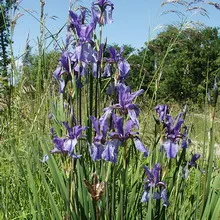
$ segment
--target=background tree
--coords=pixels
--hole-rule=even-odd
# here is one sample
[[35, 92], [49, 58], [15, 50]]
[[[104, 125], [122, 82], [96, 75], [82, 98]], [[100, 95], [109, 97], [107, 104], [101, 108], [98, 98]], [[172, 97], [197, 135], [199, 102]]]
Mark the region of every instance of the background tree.
[[0, 0], [0, 71], [1, 76], [5, 78], [7, 81], [7, 75], [8, 77], [7, 71], [7, 67], [10, 61], [8, 53], [8, 48], [7, 48], [10, 42], [10, 34], [9, 30], [10, 24], [9, 11], [15, 4], [16, 0]]
[[[149, 91], [152, 95], [155, 89], [155, 84], [157, 84], [157, 97], [166, 101], [173, 99], [178, 102], [185, 102], [186, 100], [190, 100], [194, 102], [199, 102], [204, 101], [207, 80], [208, 78], [208, 85], [212, 84], [215, 77], [219, 75], [220, 62], [220, 40], [218, 30], [218, 28], [214, 28], [208, 27], [201, 29], [187, 28], [181, 31], [177, 28], [173, 26], [168, 26], [163, 32], [159, 33], [155, 39], [147, 43], [147, 49], [141, 49], [137, 54], [130, 57], [130, 62], [134, 67], [132, 70], [129, 80], [133, 83], [133, 86], [138, 86], [137, 82], [140, 82], [140, 77], [144, 79], [142, 87], [149, 88]], [[145, 59], [143, 65], [141, 74], [137, 75], [140, 70], [141, 60]]]
[[8, 65], [10, 62], [8, 47], [11, 42], [10, 41], [10, 30], [9, 32], [10, 24], [9, 11], [15, 6], [16, 0], [0, 0], [0, 95], [0, 111], [4, 109], [7, 105], [10, 109], [10, 89], [9, 82]]

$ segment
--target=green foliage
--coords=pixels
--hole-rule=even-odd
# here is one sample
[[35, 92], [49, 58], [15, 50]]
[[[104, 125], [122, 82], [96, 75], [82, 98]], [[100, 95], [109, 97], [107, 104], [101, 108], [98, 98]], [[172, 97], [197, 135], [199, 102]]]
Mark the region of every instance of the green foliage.
[[[54, 51], [46, 52], [44, 51], [42, 56], [40, 56], [36, 54], [32, 55], [30, 46], [28, 44], [22, 62], [22, 68], [21, 81], [24, 87], [28, 90], [32, 91], [37, 89], [37, 83], [38, 75], [40, 74], [42, 78], [41, 86], [42, 85], [48, 86], [48, 83], [52, 85], [52, 84], [55, 85], [56, 83], [52, 73], [56, 68], [60, 56], [60, 52]], [[45, 86], [41, 87], [41, 92], [45, 91]], [[39, 73], [39, 64], [41, 64], [40, 71]]]
[[[3, 77], [7, 77], [7, 65], [8, 65], [10, 61], [8, 57], [8, 52], [7, 48], [10, 43], [10, 34], [9, 29], [10, 25], [9, 10], [12, 9], [12, 8], [16, 1], [14, 0], [1, 0], [0, 3], [0, 58], [0, 68], [1, 76]], [[7, 79], [6, 80], [7, 82]]]
[[[205, 96], [207, 82], [213, 82], [214, 78], [219, 76], [219, 69], [220, 65], [219, 61], [220, 51], [220, 40], [217, 28], [207, 27], [203, 29], [186, 28], [181, 30], [173, 26], [168, 26], [166, 30], [162, 32], [153, 40], [146, 44], [146, 48], [142, 48], [137, 54], [131, 56], [129, 61], [130, 61], [132, 68], [131, 76], [128, 83], [132, 83], [134, 87], [138, 86], [138, 82], [144, 77], [144, 82], [142, 87], [147, 89], [149, 84], [150, 86], [149, 91], [151, 95], [157, 86], [157, 97], [166, 101], [173, 99], [180, 103], [189, 100], [199, 103], [203, 103]], [[138, 75], [142, 62], [144, 58], [143, 68], [142, 72]]]

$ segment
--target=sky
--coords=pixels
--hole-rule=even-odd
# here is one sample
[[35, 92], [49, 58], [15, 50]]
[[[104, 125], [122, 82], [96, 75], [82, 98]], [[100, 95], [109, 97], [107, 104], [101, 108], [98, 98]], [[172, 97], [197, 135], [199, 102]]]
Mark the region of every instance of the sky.
[[[169, 10], [181, 10], [187, 16], [188, 20], [198, 21], [203, 23], [208, 26], [213, 26], [215, 27], [220, 26], [220, 9], [219, 11], [212, 6], [202, 5], [208, 12], [209, 18], [198, 14], [193, 15], [184, 11], [180, 8], [169, 4], [161, 7], [162, 0], [110, 0], [114, 4], [113, 19], [113, 23], [109, 24], [104, 27], [104, 37], [107, 37], [109, 44], [116, 43], [119, 45], [128, 44], [138, 49], [145, 45], [144, 43], [154, 38], [158, 32], [164, 30], [161, 28], [171, 24], [176, 24], [182, 20], [176, 14], [171, 12], [166, 14], [165, 12]], [[13, 37], [14, 45], [13, 44], [15, 56], [18, 56], [22, 54], [25, 48], [27, 36], [31, 45], [35, 51], [37, 47], [37, 42], [39, 35], [39, 27], [40, 29], [39, 21], [35, 20], [40, 17], [40, 0], [22, 0], [19, 9], [19, 13], [24, 14], [17, 21]], [[58, 32], [65, 24], [68, 18], [69, 4], [70, 0], [45, 0], [46, 27], [54, 34]], [[92, 0], [84, 0], [77, 3], [85, 6], [90, 7]], [[65, 27], [64, 30], [60, 35], [60, 39], [65, 40]], [[50, 44], [50, 37], [46, 42], [46, 46]], [[53, 15], [57, 17], [56, 20], [52, 19]]]

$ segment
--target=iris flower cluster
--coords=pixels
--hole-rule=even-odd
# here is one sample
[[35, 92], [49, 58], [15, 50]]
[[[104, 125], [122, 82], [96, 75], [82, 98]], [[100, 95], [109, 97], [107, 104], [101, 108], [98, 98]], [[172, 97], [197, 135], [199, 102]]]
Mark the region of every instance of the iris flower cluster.
[[150, 201], [149, 200], [150, 195], [152, 195], [152, 198], [158, 200], [158, 199], [162, 199], [163, 200], [163, 204], [164, 206], [168, 206], [169, 205], [166, 188], [166, 183], [160, 180], [161, 172], [161, 166], [158, 162], [151, 170], [146, 166], [144, 166], [145, 173], [147, 177], [146, 177], [145, 181], [144, 190], [141, 201], [144, 202]]
[[[169, 111], [168, 106], [164, 105], [159, 105], [155, 107], [155, 109], [159, 117], [158, 121], [162, 124], [164, 133], [162, 146], [166, 153], [167, 158], [174, 158], [176, 157], [179, 150], [180, 146], [183, 148], [188, 148], [188, 147], [191, 142], [191, 141], [188, 137], [187, 127], [186, 126], [182, 126], [184, 122], [183, 115], [185, 114], [182, 112], [175, 118], [172, 117], [169, 113]], [[181, 146], [180, 144], [181, 141]]]
[[[68, 155], [73, 158], [76, 159], [80, 158], [82, 156], [80, 155], [75, 153], [75, 148], [78, 142], [78, 141], [82, 136], [82, 132], [88, 128], [86, 127], [82, 127], [81, 125], [77, 125], [73, 127], [68, 127], [70, 126], [66, 123], [68, 122], [63, 122], [63, 124], [65, 127], [67, 131], [68, 135], [65, 137], [63, 137], [61, 138], [56, 135], [54, 135], [53, 141], [54, 147], [55, 148], [50, 151], [51, 154], [58, 153], [62, 154], [63, 155]], [[45, 155], [43, 159], [43, 162], [45, 162], [49, 159], [48, 155]]]
[[[140, 140], [139, 133], [139, 122], [138, 118], [140, 111], [138, 105], [134, 103], [134, 99], [145, 92], [141, 89], [132, 93], [130, 87], [125, 84], [125, 81], [128, 76], [130, 69], [130, 65], [123, 56], [123, 48], [118, 51], [113, 47], [109, 47], [109, 57], [104, 59], [104, 54], [107, 45], [94, 40], [96, 38], [95, 31], [97, 25], [102, 26], [112, 22], [112, 12], [115, 6], [108, 0], [97, 0], [92, 3], [91, 11], [84, 8], [80, 8], [79, 14], [69, 10], [69, 24], [67, 28], [66, 46], [62, 53], [57, 67], [53, 74], [59, 83], [59, 92], [64, 94], [66, 86], [69, 81], [75, 81], [79, 89], [82, 86], [81, 77], [87, 77], [90, 72], [94, 78], [106, 77], [111, 78], [111, 83], [108, 89], [108, 94], [112, 94], [113, 100], [109, 106], [105, 108], [102, 116], [98, 118], [91, 115], [90, 118], [94, 132], [93, 140], [89, 147], [91, 158], [95, 161], [102, 159], [106, 161], [116, 163], [118, 160], [118, 155], [120, 148], [126, 149], [127, 141], [131, 140], [138, 151], [142, 153], [144, 157], [148, 157], [149, 151]], [[176, 120], [169, 116], [167, 107], [162, 105], [156, 107], [161, 123], [163, 123], [166, 134], [163, 145], [168, 157], [172, 158], [176, 156], [178, 149], [178, 139], [186, 140], [186, 135], [179, 132], [183, 121], [181, 114]], [[82, 156], [76, 152], [76, 147], [79, 140], [83, 137], [83, 133], [88, 127], [77, 125], [75, 119], [75, 126], [71, 127], [66, 122], [62, 122], [65, 127], [68, 135], [61, 137], [53, 134], [53, 140], [54, 148], [49, 152], [52, 154], [57, 153], [77, 159]], [[151, 171], [147, 166], [144, 167], [147, 177], [144, 184], [145, 189], [141, 201], [144, 202], [148, 201], [150, 196], [154, 199], [162, 199], [166, 207], [168, 203], [166, 188], [166, 184], [160, 180], [161, 172], [161, 165], [157, 163]], [[95, 186], [86, 182], [89, 191], [94, 198], [98, 198], [102, 195], [104, 187], [101, 187], [100, 194], [93, 193], [98, 190]], [[47, 161], [49, 157], [45, 155], [42, 162]], [[104, 60], [105, 65], [102, 72], [101, 64]], [[91, 18], [88, 23], [89, 17]]]
[[[137, 118], [139, 114], [139, 109], [137, 105], [133, 103], [134, 98], [143, 93], [143, 89], [133, 93], [130, 92], [130, 88], [124, 84], [120, 83], [116, 86], [118, 97], [118, 103], [112, 105], [104, 109], [104, 114], [98, 119], [93, 116], [90, 117], [93, 127], [97, 136], [94, 137], [90, 152], [92, 157], [94, 161], [102, 159], [112, 162], [117, 162], [118, 152], [119, 147], [123, 145], [128, 139], [132, 139], [137, 150], [143, 153], [144, 157], [148, 156], [148, 150], [140, 140], [139, 137], [139, 132], [135, 131], [131, 131], [136, 127], [137, 130], [139, 127], [139, 122]], [[115, 114], [116, 109], [120, 115]], [[127, 116], [130, 118], [126, 121]]]

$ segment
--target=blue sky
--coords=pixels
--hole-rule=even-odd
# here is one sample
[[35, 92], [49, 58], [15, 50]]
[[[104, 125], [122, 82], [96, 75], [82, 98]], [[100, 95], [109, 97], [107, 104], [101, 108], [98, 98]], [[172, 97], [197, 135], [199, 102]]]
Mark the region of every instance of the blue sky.
[[[175, 13], [171, 13], [164, 15], [160, 15], [167, 10], [179, 9], [171, 5], [168, 5], [161, 7], [162, 0], [112, 0], [115, 6], [113, 13], [114, 22], [110, 25], [105, 26], [103, 35], [108, 37], [108, 43], [118, 43], [119, 45], [128, 44], [138, 48], [139, 48], [145, 44], [143, 43], [155, 37], [159, 30], [157, 27], [163, 27], [169, 24], [174, 24], [181, 20]], [[17, 21], [14, 36], [14, 51], [16, 56], [23, 53], [28, 34], [29, 36], [30, 43], [35, 49], [37, 45], [37, 39], [39, 35], [39, 22], [21, 8], [20, 7], [20, 12], [25, 14]], [[45, 13], [47, 14], [46, 25], [49, 30], [53, 33], [56, 33], [64, 25], [67, 20], [69, 7], [69, 0], [46, 0], [45, 9]], [[219, 22], [220, 20], [220, 12], [213, 7], [203, 6], [209, 13], [209, 18], [199, 15], [192, 16], [189, 14], [189, 20], [199, 21], [204, 23], [209, 26], [220, 26]], [[23, 0], [20, 5], [24, 8], [31, 11], [33, 15], [39, 18], [40, 2], [39, 0]], [[92, 1], [90, 0], [84, 0], [79, 4], [90, 6]], [[60, 36], [60, 38], [64, 38], [65, 34], [64, 31]], [[56, 20], [51, 19], [52, 16], [58, 16]], [[45, 43], [48, 44], [49, 40]]]

